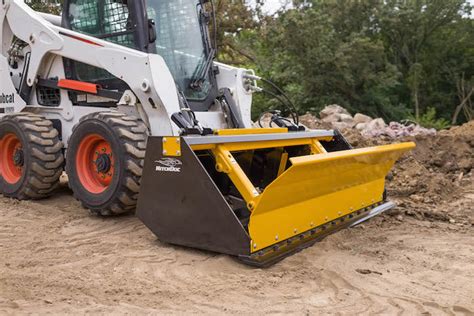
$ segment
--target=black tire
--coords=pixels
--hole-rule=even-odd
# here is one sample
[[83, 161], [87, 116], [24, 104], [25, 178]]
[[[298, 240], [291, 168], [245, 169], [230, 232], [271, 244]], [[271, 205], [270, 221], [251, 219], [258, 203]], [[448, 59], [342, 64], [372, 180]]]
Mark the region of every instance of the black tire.
[[[69, 180], [69, 185], [73, 192], [76, 199], [81, 201], [82, 205], [93, 213], [104, 216], [121, 214], [135, 210], [138, 197], [140, 181], [142, 174], [148, 131], [144, 123], [137, 118], [120, 113], [111, 111], [94, 113], [83, 117], [75, 127], [69, 140], [66, 158], [66, 170]], [[84, 176], [80, 176], [83, 157], [82, 143], [88, 138], [97, 135], [110, 144], [110, 155], [107, 151], [109, 169], [99, 171], [97, 156], [84, 155], [95, 164], [90, 168], [95, 168], [97, 174], [110, 177], [110, 183], [105, 185], [102, 192], [93, 192], [88, 188], [89, 182], [84, 180]], [[94, 154], [100, 154], [96, 150]]]
[[[52, 122], [39, 115], [28, 113], [19, 113], [4, 116], [0, 121], [0, 154], [3, 156], [0, 159], [0, 191], [4, 196], [21, 200], [46, 198], [51, 195], [59, 185], [59, 179], [63, 171], [64, 160], [63, 151], [63, 145], [59, 138], [59, 133], [53, 126]], [[13, 180], [7, 174], [6, 167], [7, 160], [11, 158], [7, 153], [7, 139], [15, 136], [20, 148], [15, 151], [16, 158], [15, 165], [18, 169], [18, 178]]]

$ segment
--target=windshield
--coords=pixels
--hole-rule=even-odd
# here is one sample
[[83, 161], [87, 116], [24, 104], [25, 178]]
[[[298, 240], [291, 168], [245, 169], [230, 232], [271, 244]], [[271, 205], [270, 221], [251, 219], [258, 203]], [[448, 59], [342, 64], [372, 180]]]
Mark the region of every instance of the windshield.
[[210, 88], [208, 73], [202, 83], [201, 88], [191, 88], [191, 83], [198, 77], [206, 63], [207, 54], [199, 21], [199, 16], [200, 2], [196, 0], [147, 0], [148, 18], [155, 20], [156, 32], [157, 33], [156, 46], [157, 53], [163, 57], [181, 91], [185, 94], [186, 98], [193, 100], [201, 100], [206, 98]]

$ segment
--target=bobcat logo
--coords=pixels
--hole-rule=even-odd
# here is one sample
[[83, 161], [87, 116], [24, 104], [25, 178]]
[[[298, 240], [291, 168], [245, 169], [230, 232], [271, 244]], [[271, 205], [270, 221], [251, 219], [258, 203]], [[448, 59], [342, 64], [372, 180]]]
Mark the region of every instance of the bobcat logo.
[[11, 103], [15, 103], [15, 95], [14, 93], [5, 95], [6, 94], [2, 93], [0, 95], [0, 103], [3, 104]]

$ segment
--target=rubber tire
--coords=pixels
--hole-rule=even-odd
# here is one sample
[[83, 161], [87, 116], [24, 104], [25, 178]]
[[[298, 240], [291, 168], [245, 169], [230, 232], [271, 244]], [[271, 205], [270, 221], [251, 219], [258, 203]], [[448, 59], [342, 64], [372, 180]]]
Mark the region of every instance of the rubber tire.
[[22, 175], [19, 181], [14, 184], [7, 183], [0, 174], [0, 191], [4, 196], [21, 200], [36, 199], [40, 199], [45, 198], [51, 195], [59, 185], [59, 180], [63, 170], [64, 163], [63, 148], [63, 144], [59, 139], [59, 133], [53, 126], [52, 122], [39, 115], [24, 112], [4, 116], [0, 121], [0, 140], [5, 135], [9, 133], [15, 134], [22, 144], [24, 156], [24, 162]]
[[[148, 130], [144, 123], [137, 118], [118, 112], [108, 111], [110, 112], [98, 112], [84, 116], [74, 128], [68, 143], [68, 148], [66, 156], [66, 170], [69, 180], [69, 186], [72, 190], [76, 199], [82, 202], [83, 207], [88, 209], [95, 214], [105, 216], [121, 214], [135, 210], [137, 202], [144, 161]], [[115, 167], [112, 182], [104, 192], [96, 194], [90, 192], [81, 184], [76, 167], [76, 154], [80, 143], [87, 135], [98, 134], [110, 143], [115, 157]]]

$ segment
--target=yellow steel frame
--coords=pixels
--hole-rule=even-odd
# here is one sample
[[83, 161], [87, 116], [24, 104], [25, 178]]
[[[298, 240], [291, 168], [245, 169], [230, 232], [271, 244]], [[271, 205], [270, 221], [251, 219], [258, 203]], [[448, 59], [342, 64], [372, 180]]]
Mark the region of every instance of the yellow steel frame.
[[[415, 143], [405, 143], [327, 153], [320, 141], [331, 141], [331, 137], [236, 142], [230, 143], [215, 143], [191, 145], [192, 150], [210, 150], [215, 158], [217, 171], [226, 173], [242, 196], [250, 210], [249, 233], [251, 238], [250, 251], [255, 252], [351, 213], [357, 210], [377, 203], [382, 200], [386, 175], [400, 155], [414, 147]], [[289, 158], [287, 153], [283, 152], [280, 162], [277, 178], [265, 188], [263, 192], [259, 192], [254, 186], [233, 156], [233, 152], [270, 148], [281, 148], [302, 145], [309, 146], [310, 155]], [[285, 133], [287, 129], [265, 129], [231, 130], [216, 131], [217, 135], [232, 135], [272, 133]], [[167, 137], [163, 142], [164, 154], [177, 156], [181, 154], [179, 138]], [[286, 168], [289, 159], [291, 166]]]
[[[216, 169], [227, 174], [245, 201], [251, 213], [249, 224], [249, 231], [251, 239], [251, 252], [256, 252], [282, 240], [285, 240], [305, 231], [324, 224], [362, 208], [378, 203], [382, 200], [386, 175], [398, 157], [404, 152], [414, 147], [414, 143], [407, 143], [327, 153], [317, 138], [277, 140], [220, 144], [199, 145], [191, 148], [205, 148], [211, 150], [216, 160]], [[235, 159], [231, 152], [277, 147], [304, 145], [309, 146], [311, 154], [307, 156], [289, 158], [292, 167], [286, 169], [288, 154], [282, 156], [277, 178], [261, 193], [256, 189]]]
[[[326, 152], [317, 138], [303, 138], [301, 139], [269, 140], [265, 141], [241, 142], [236, 143], [216, 144], [193, 145], [192, 150], [211, 150], [216, 160], [216, 170], [227, 174], [236, 187], [239, 192], [245, 200], [250, 211], [252, 211], [257, 203], [260, 195], [258, 191], [253, 185], [233, 156], [232, 152], [260, 149], [285, 147], [305, 145], [309, 146], [312, 154], [318, 154]], [[284, 172], [288, 159], [288, 154], [283, 152], [278, 173], [279, 175]]]

